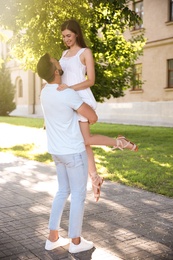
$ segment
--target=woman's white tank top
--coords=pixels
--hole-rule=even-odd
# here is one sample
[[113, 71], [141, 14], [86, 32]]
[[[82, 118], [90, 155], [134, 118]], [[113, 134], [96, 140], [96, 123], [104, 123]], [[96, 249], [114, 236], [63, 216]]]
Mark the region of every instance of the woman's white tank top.
[[[77, 53], [77, 54], [71, 57], [65, 57], [65, 56], [68, 51], [68, 50], [65, 51], [59, 61], [63, 71], [64, 71], [63, 75], [62, 76], [62, 83], [66, 84], [69, 86], [71, 86], [82, 82], [86, 80], [86, 66], [83, 64], [82, 63], [80, 59], [80, 56], [85, 49], [86, 48], [81, 48]], [[86, 89], [77, 91], [78, 93], [81, 97], [83, 101], [89, 105], [94, 109], [96, 109], [97, 104], [92, 92], [90, 88], [88, 88]]]

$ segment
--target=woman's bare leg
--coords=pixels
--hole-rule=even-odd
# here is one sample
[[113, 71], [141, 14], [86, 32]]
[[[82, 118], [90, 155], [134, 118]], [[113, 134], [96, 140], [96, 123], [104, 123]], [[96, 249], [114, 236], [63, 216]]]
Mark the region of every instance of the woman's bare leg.
[[83, 135], [85, 143], [85, 145], [92, 145], [107, 146], [111, 146], [115, 149], [122, 149], [120, 150], [127, 149], [132, 151], [136, 151], [138, 150], [136, 145], [131, 142], [124, 137], [120, 136], [117, 139], [102, 135], [92, 135], [90, 132], [90, 128], [88, 123], [86, 122], [80, 122], [81, 131]]
[[86, 145], [93, 145], [108, 146], [112, 146], [112, 147], [116, 145], [116, 139], [106, 136], [102, 135], [92, 135], [90, 132], [90, 127], [88, 122], [80, 122], [81, 131], [84, 138], [85, 144]]
[[124, 137], [119, 137], [116, 139], [107, 136], [101, 135], [91, 135], [90, 130], [89, 123], [87, 122], [80, 122], [80, 126], [81, 130], [85, 143], [87, 153], [88, 157], [89, 173], [89, 175], [92, 181], [92, 185], [94, 193], [97, 202], [99, 200], [100, 192], [100, 188], [103, 182], [103, 178], [100, 177], [97, 173], [96, 167], [95, 164], [94, 155], [92, 149], [90, 145], [111, 146], [115, 149], [119, 149], [123, 150], [124, 148], [128, 149], [132, 151], [137, 151], [138, 149], [136, 145], [132, 143]]
[[[89, 146], [91, 145], [86, 145], [86, 150], [88, 158], [88, 169], [89, 177], [91, 178], [94, 195], [96, 202], [99, 200], [100, 195], [100, 191], [101, 185], [103, 182], [103, 178], [98, 175], [95, 163], [94, 155], [91, 147]], [[80, 122], [81, 131], [83, 135], [84, 139], [85, 141], [85, 138], [91, 133], [87, 133], [90, 131], [88, 122]]]

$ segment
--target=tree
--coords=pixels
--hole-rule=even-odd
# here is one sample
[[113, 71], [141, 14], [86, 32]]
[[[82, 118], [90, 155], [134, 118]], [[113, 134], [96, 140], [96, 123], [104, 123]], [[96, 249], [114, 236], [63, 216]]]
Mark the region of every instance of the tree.
[[123, 96], [126, 88], [130, 87], [130, 83], [133, 77], [133, 66], [135, 61], [142, 53], [145, 40], [142, 34], [130, 39], [125, 39], [124, 32], [136, 23], [140, 23], [140, 18], [132, 11], [128, 7], [129, 0], [69, 0], [68, 5], [62, 0], [50, 0], [46, 1], [38, 0], [7, 0], [1, 0], [3, 4], [0, 15], [0, 20], [3, 25], [14, 31], [14, 35], [11, 42], [14, 55], [24, 64], [26, 69], [31, 69], [35, 71], [37, 62], [40, 56], [47, 52], [53, 56], [59, 58], [63, 48], [60, 31], [60, 24], [65, 20], [73, 17], [79, 21], [82, 27], [88, 46], [92, 49], [96, 63], [96, 81], [95, 85], [92, 89], [97, 101], [102, 101], [106, 98]]
[[[141, 21], [134, 11], [130, 10], [127, 5], [130, 1], [124, 0], [119, 1], [109, 0], [91, 0], [93, 13], [92, 17], [94, 17], [93, 25], [89, 32], [89, 36], [91, 40], [93, 52], [95, 54], [95, 58], [98, 62], [96, 64], [96, 72], [97, 78], [96, 85], [97, 87], [92, 89], [93, 93], [97, 100], [102, 101], [105, 97], [109, 99], [111, 96], [115, 97], [119, 97], [124, 95], [124, 90], [131, 87], [132, 78], [134, 81], [134, 74], [133, 72], [134, 64], [137, 59], [143, 53], [143, 47], [145, 43], [145, 39], [142, 34], [137, 35], [137, 36], [127, 40], [124, 36], [125, 31], [132, 28], [136, 23], [141, 23]], [[95, 37], [99, 30], [101, 37]], [[143, 82], [137, 82], [141, 84]]]
[[9, 72], [5, 67], [5, 64], [2, 64], [2, 66], [0, 70], [0, 116], [6, 116], [16, 108], [16, 106], [13, 100], [14, 100], [15, 89], [12, 83], [11, 84], [11, 80]]

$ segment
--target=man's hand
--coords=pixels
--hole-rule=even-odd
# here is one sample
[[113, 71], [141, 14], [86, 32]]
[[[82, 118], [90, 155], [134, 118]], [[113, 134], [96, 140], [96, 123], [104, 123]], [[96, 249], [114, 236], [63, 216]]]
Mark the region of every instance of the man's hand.
[[69, 87], [68, 85], [64, 84], [60, 84], [57, 89], [59, 91], [65, 90], [65, 89]]

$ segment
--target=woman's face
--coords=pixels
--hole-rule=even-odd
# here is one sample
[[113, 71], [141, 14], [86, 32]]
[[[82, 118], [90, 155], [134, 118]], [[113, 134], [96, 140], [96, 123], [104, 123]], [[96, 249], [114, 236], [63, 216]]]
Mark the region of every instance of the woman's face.
[[71, 31], [67, 29], [66, 28], [63, 32], [62, 30], [62, 35], [63, 41], [66, 46], [70, 48], [75, 45], [76, 45], [76, 39], [77, 35]]

